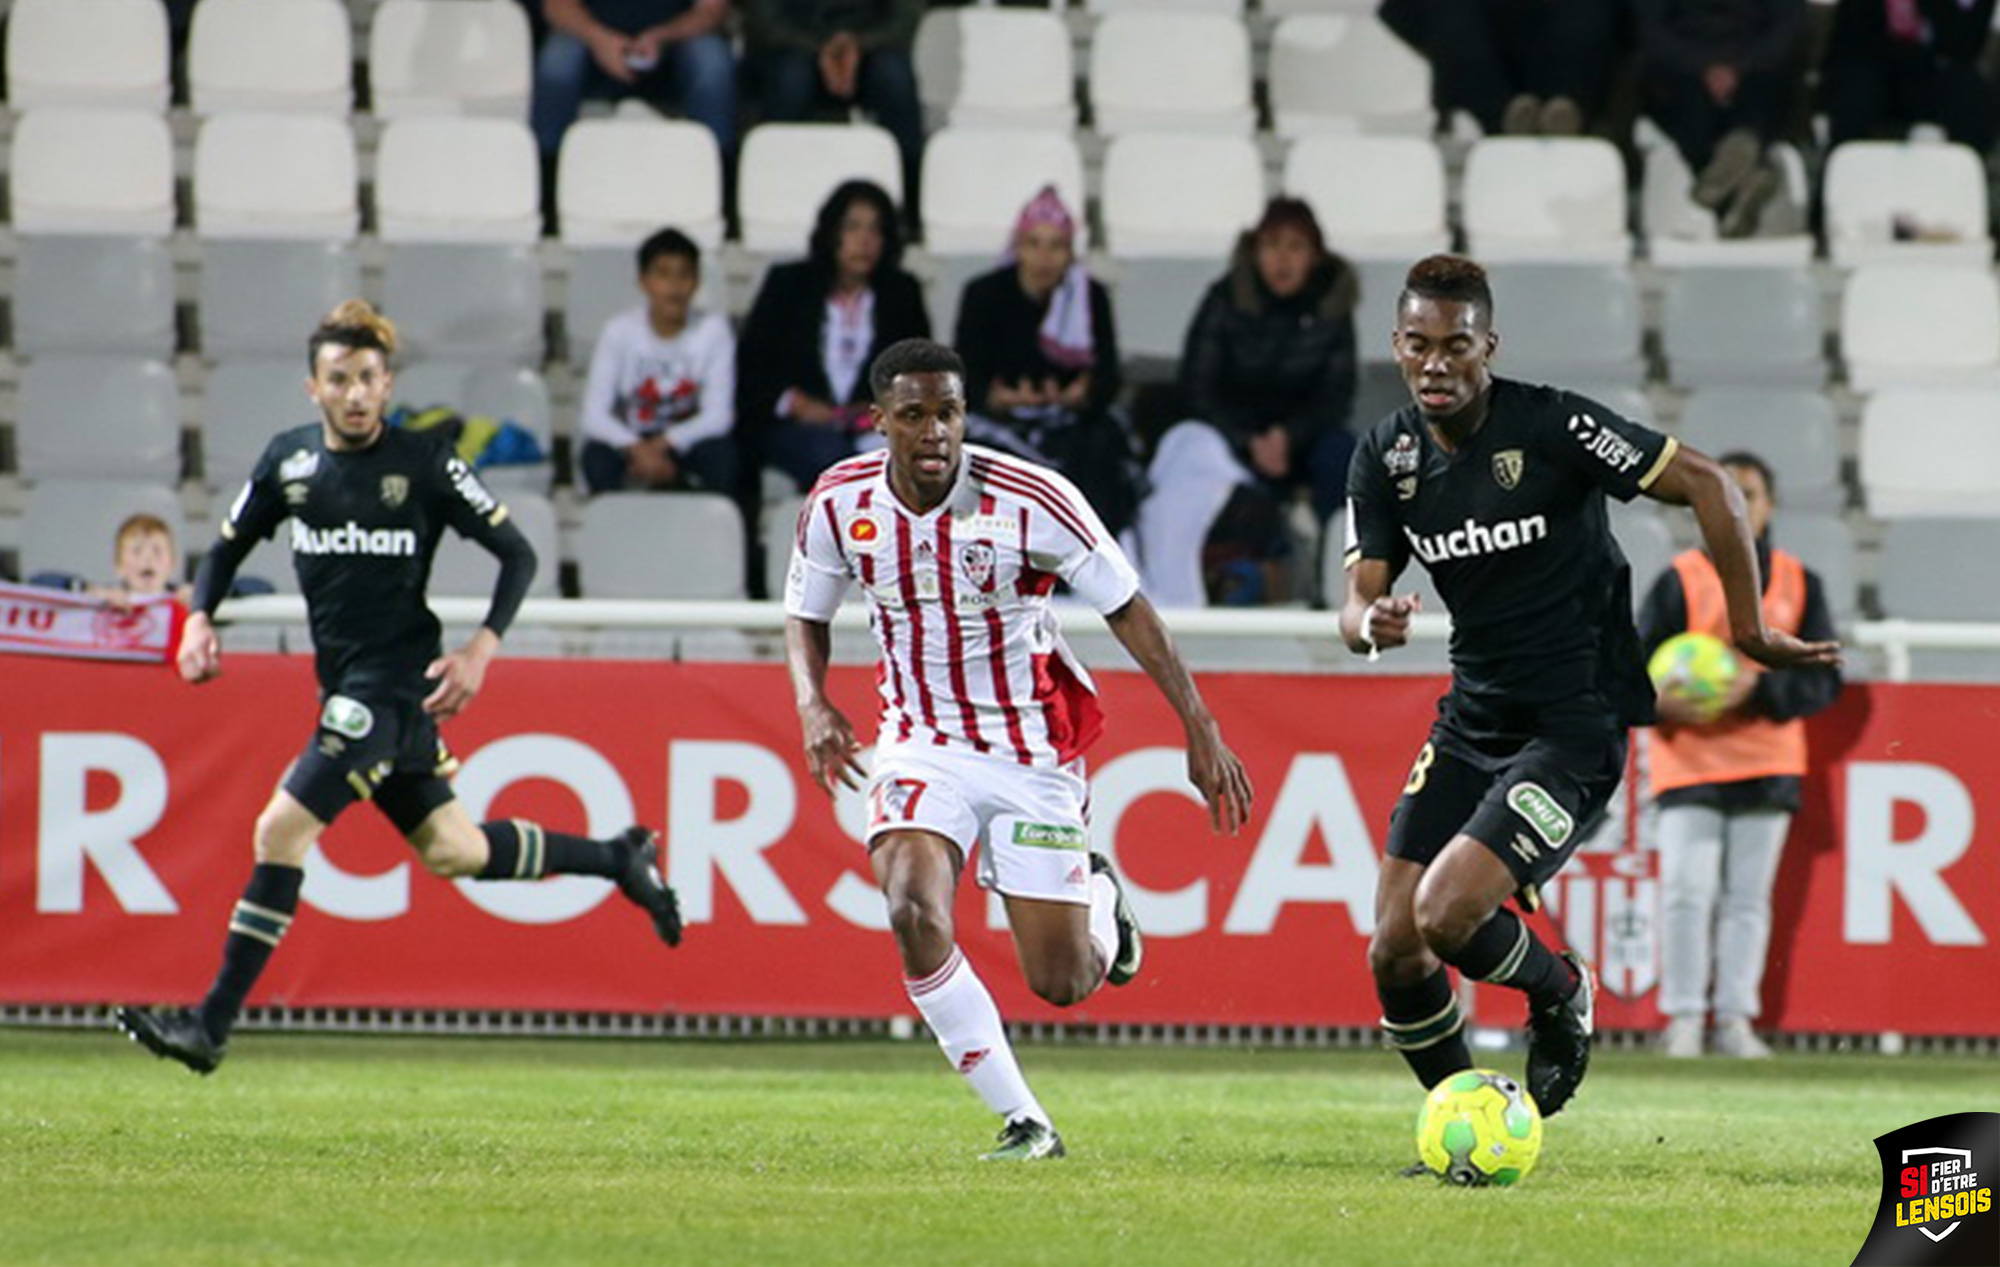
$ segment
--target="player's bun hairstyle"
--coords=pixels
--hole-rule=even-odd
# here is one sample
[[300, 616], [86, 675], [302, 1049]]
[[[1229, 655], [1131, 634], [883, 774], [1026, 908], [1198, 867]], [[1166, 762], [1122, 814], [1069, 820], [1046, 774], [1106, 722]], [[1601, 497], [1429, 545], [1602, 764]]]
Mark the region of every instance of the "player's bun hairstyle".
[[924, 338], [908, 338], [893, 344], [878, 355], [869, 372], [869, 383], [873, 397], [879, 402], [887, 397], [896, 378], [908, 373], [949, 373], [958, 375], [962, 383], [965, 373], [964, 364], [958, 353], [946, 345]]
[[1413, 296], [1441, 301], [1475, 304], [1491, 319], [1494, 307], [1492, 294], [1486, 271], [1476, 262], [1466, 257], [1448, 254], [1434, 254], [1419, 261], [1408, 271], [1402, 298]]
[[316, 372], [318, 353], [321, 347], [331, 344], [357, 350], [378, 350], [386, 359], [393, 356], [398, 340], [395, 325], [365, 300], [354, 299], [343, 302], [328, 314], [310, 336], [308, 346], [308, 372]]

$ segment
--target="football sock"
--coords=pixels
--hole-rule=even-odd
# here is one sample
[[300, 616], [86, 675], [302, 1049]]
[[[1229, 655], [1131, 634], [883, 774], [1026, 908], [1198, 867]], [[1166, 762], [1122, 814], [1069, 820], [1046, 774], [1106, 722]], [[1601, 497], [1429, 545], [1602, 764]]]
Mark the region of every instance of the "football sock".
[[1028, 1087], [1020, 1071], [992, 997], [958, 947], [953, 946], [944, 965], [924, 978], [905, 978], [905, 988], [948, 1059], [989, 1108], [1008, 1120], [1027, 1116], [1048, 1125], [1050, 1120]]
[[1446, 968], [1440, 965], [1431, 975], [1410, 986], [1393, 986], [1377, 983], [1376, 989], [1383, 1008], [1382, 1028], [1386, 1041], [1401, 1055], [1424, 1087], [1430, 1088], [1450, 1074], [1472, 1066], [1472, 1059], [1463, 1032], [1464, 1021]]
[[1547, 947], [1519, 917], [1503, 906], [1450, 958], [1456, 967], [1476, 979], [1523, 990], [1535, 1004], [1545, 1007], [1568, 999], [1577, 987], [1578, 978], [1573, 966]]
[[621, 844], [547, 831], [538, 824], [526, 820], [512, 819], [491, 821], [480, 825], [489, 845], [489, 859], [476, 878], [480, 880], [534, 879], [553, 874], [585, 874], [616, 878], [622, 866]]
[[227, 1038], [249, 992], [293, 920], [304, 875], [301, 867], [259, 862], [233, 911], [226, 936], [221, 969], [196, 1013], [211, 1040], [219, 1044]]
[[1119, 936], [1116, 914], [1117, 889], [1110, 876], [1101, 872], [1091, 874], [1089, 886], [1088, 931], [1089, 937], [1099, 956], [1098, 983], [1102, 984], [1118, 954]]

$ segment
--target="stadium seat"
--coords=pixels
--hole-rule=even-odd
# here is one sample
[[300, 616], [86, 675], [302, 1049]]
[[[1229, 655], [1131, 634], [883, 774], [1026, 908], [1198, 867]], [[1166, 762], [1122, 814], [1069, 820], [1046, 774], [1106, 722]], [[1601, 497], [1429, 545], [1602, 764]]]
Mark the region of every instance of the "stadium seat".
[[1859, 478], [1867, 510], [1877, 518], [1970, 516], [2000, 518], [2000, 387], [1978, 389], [1892, 388], [1875, 393], [1863, 406], [1859, 440]]
[[405, 357], [413, 361], [432, 358], [501, 361], [524, 365], [540, 364], [544, 354], [544, 301], [542, 268], [534, 248], [528, 246], [441, 244], [406, 244], [390, 248], [383, 271], [383, 308], [397, 323]]
[[1624, 264], [1509, 264], [1494, 265], [1489, 272], [1496, 306], [1495, 324], [1502, 339], [1497, 369], [1502, 374], [1564, 385], [1573, 378], [1635, 387], [1645, 382], [1645, 365], [1641, 355], [1642, 320], [1638, 285]]
[[343, 301], [362, 295], [362, 269], [356, 245], [340, 241], [246, 241], [212, 240], [202, 244], [197, 307], [201, 352], [210, 359], [250, 354], [285, 355], [302, 373], [305, 340], [318, 321]]
[[1841, 348], [1851, 386], [1863, 392], [1894, 385], [1985, 385], [2000, 382], [2000, 288], [1989, 269], [1967, 270], [1903, 264], [1874, 264], [1859, 266], [1849, 274], [1844, 287], [1840, 322]]
[[537, 368], [468, 360], [409, 362], [396, 370], [394, 402], [418, 408], [446, 405], [465, 416], [484, 416], [515, 423], [534, 435], [544, 456], [541, 461], [481, 467], [480, 474], [496, 490], [510, 497], [517, 491], [545, 495], [552, 481], [552, 409], [548, 385]]
[[785, 594], [790, 560], [795, 541], [797, 521], [805, 499], [797, 494], [788, 494], [762, 506], [765, 592], [774, 600], [781, 600]]
[[968, 8], [956, 10], [929, 10], [924, 21], [929, 24], [950, 15], [947, 33], [956, 76], [949, 95], [942, 100], [942, 122], [959, 126], [1073, 129], [1077, 121], [1075, 71], [1069, 27], [1059, 15], [1043, 10], [1000, 8]]
[[1798, 556], [1805, 565], [1820, 576], [1830, 612], [1837, 623], [1854, 620], [1860, 611], [1857, 560], [1853, 535], [1839, 513], [1801, 510], [1789, 505], [1789, 478], [1781, 475], [1780, 499], [1783, 503], [1772, 522], [1771, 534], [1774, 543]]
[[271, 238], [352, 241], [359, 227], [355, 139], [347, 120], [329, 114], [213, 114], [203, 122], [195, 147], [193, 192], [197, 233], [204, 238]]
[[179, 394], [173, 372], [165, 363], [141, 358], [80, 355], [48, 355], [26, 362], [20, 372], [16, 435], [20, 475], [29, 480], [56, 478], [108, 478], [170, 483], [177, 481], [181, 471]]
[[1608, 499], [1608, 517], [1614, 535], [1631, 568], [1633, 605], [1635, 613], [1653, 582], [1670, 566], [1677, 551], [1667, 517], [1648, 499], [1641, 497], [1629, 503]]
[[1081, 7], [1094, 16], [1128, 13], [1152, 14], [1159, 13], [1189, 13], [1239, 18], [1245, 10], [1245, 0], [1083, 0]]
[[1467, 158], [1463, 187], [1463, 216], [1470, 254], [1484, 262], [1625, 263], [1632, 251], [1626, 228], [1626, 187], [1624, 163], [1613, 145], [1599, 138], [1488, 137], [1475, 143]]
[[1594, 382], [1580, 379], [1564, 382], [1563, 386], [1576, 395], [1597, 403], [1629, 420], [1650, 428], [1658, 429], [1658, 423], [1650, 398], [1642, 387], [1629, 382]]
[[1146, 13], [1133, 9], [1111, 13], [1099, 22], [1091, 46], [1089, 85], [1096, 132], [1107, 137], [1131, 131], [1226, 132], [1248, 134], [1255, 125], [1248, 33], [1239, 19], [1212, 12], [1153, 12], [1150, 4]]
[[[930, 136], [925, 153], [922, 204], [926, 248], [933, 254], [968, 254], [992, 261], [1006, 248], [1020, 210], [1046, 185], [1053, 184], [1074, 215], [1086, 205], [1084, 166], [1075, 140], [1065, 131], [1001, 129], [949, 126]], [[1078, 249], [1088, 247], [1088, 228], [1079, 222]]]
[[1826, 379], [1821, 290], [1812, 273], [1804, 268], [1702, 268], [1680, 269], [1668, 277], [1663, 300], [1661, 334], [1670, 377], [1676, 386], [1743, 385], [1819, 387]]
[[111, 579], [116, 528], [129, 516], [141, 513], [152, 514], [174, 528], [185, 558], [191, 552], [178, 495], [167, 483], [97, 477], [40, 480], [25, 494], [20, 547], [21, 572], [25, 576], [48, 571], [68, 573], [100, 581]]
[[1816, 247], [1805, 218], [1811, 195], [1803, 159], [1794, 147], [1780, 142], [1768, 151], [1783, 175], [1782, 192], [1768, 201], [1760, 213], [1754, 235], [1737, 238], [1721, 238], [1717, 214], [1692, 201], [1693, 176], [1676, 147], [1662, 139], [1645, 149], [1639, 212], [1647, 251], [1654, 263], [1668, 268], [1693, 267], [1805, 268], [1811, 261]]
[[1771, 466], [1777, 478], [1776, 498], [1789, 514], [1793, 510], [1838, 511], [1846, 501], [1840, 466], [1841, 444], [1838, 421], [1832, 403], [1820, 390], [1759, 387], [1708, 387], [1693, 392], [1684, 405], [1677, 434], [1683, 442], [1713, 457], [1732, 451], [1752, 452]]
[[[636, 255], [633, 248], [594, 247], [567, 251], [564, 285], [564, 324], [569, 364], [579, 372], [587, 370], [596, 341], [608, 319], [642, 301], [636, 285]], [[705, 262], [699, 306], [714, 307], [723, 283], [722, 269]]]
[[745, 581], [741, 519], [735, 503], [721, 493], [609, 493], [586, 501], [575, 545], [583, 598], [742, 599]]
[[1846, 268], [1871, 263], [1931, 263], [1982, 268], [1992, 263], [1993, 244], [1989, 231], [1988, 188], [1984, 161], [1973, 149], [1960, 144], [1853, 141], [1835, 148], [1826, 162], [1824, 197], [1828, 252], [1834, 263]]
[[611, 245], [632, 248], [662, 226], [673, 225], [710, 251], [721, 246], [724, 231], [721, 157], [713, 133], [703, 125], [684, 121], [617, 117], [579, 120], [564, 133], [556, 174], [556, 196], [561, 240], [570, 247]]
[[8, 103], [17, 112], [52, 107], [127, 108], [160, 113], [169, 101], [169, 33], [166, 8], [159, 0], [14, 0], [7, 17], [5, 61]]
[[164, 241], [148, 237], [31, 235], [17, 239], [12, 307], [14, 351], [27, 357], [58, 352], [120, 354], [166, 360], [174, 354], [176, 339], [174, 266]]
[[1447, 217], [1446, 173], [1441, 153], [1427, 137], [1308, 135], [1293, 142], [1286, 156], [1282, 181], [1283, 190], [1310, 203], [1331, 246], [1351, 260], [1388, 260], [1402, 269], [1423, 256], [1450, 248], [1453, 239]]
[[[1368, 368], [1394, 367], [1392, 335], [1397, 323], [1397, 304], [1410, 266], [1418, 256], [1373, 258], [1363, 255], [1352, 259], [1358, 271], [1361, 291], [1355, 317], [1358, 353], [1366, 374]], [[1402, 387], [1392, 368], [1389, 377], [1400, 394]], [[1331, 239], [1339, 250], [1338, 239]]]
[[1374, 13], [1377, 7], [1377, 0], [1259, 0], [1258, 10], [1269, 19], [1280, 19], [1295, 14], [1328, 13]]
[[[13, 229], [19, 233], [168, 235], [175, 218], [173, 143], [166, 119], [144, 111], [45, 107], [23, 113], [15, 124], [9, 171]], [[92, 155], [91, 162], [77, 162], [77, 155]]]
[[[1120, 355], [1128, 361], [1177, 362], [1185, 348], [1186, 334], [1207, 288], [1227, 271], [1228, 252], [1224, 251], [1208, 257], [1116, 257], [1102, 278], [1112, 288]], [[1143, 377], [1157, 379], [1172, 376], [1173, 364], [1159, 364]]]
[[530, 21], [521, 5], [480, 0], [381, 0], [370, 23], [368, 59], [374, 115], [388, 121], [422, 115], [455, 114], [479, 115], [525, 123], [531, 90], [533, 53]]
[[304, 338], [310, 327], [300, 327], [292, 331], [296, 349], [290, 356], [235, 357], [219, 361], [206, 374], [200, 411], [201, 423], [202, 481], [212, 492], [229, 497], [249, 476], [274, 434], [315, 421], [319, 414], [305, 392]]
[[[1885, 525], [1878, 568], [1878, 594], [1885, 617], [1924, 621], [2000, 622], [2000, 516], [1981, 519], [1908, 518], [1891, 520]], [[2000, 677], [2000, 650], [1914, 649], [1910, 664], [1917, 677], [1933, 679], [1992, 680]]]
[[1301, 14], [1280, 19], [1272, 35], [1269, 65], [1269, 89], [1275, 133], [1286, 139], [1326, 133], [1370, 132], [1426, 136], [1433, 128], [1436, 116], [1431, 102], [1431, 71], [1427, 60], [1400, 40], [1367, 9], [1348, 12]]
[[[527, 244], [536, 241], [541, 231], [539, 158], [533, 136], [523, 122], [493, 118], [417, 118], [394, 120], [383, 128], [378, 147], [375, 190], [379, 234], [385, 242], [498, 242]], [[436, 0], [468, 7], [490, 7], [461, 0]]]
[[1140, 257], [1200, 258], [1213, 264], [1226, 260], [1239, 235], [1257, 222], [1264, 205], [1263, 164], [1255, 143], [1246, 136], [1129, 132], [1112, 138], [1105, 153], [1101, 197], [1106, 246], [1122, 263]]
[[[556, 513], [548, 497], [530, 492], [507, 491], [502, 497], [510, 518], [533, 546], [539, 561], [528, 597], [560, 598], [560, 547]], [[478, 543], [449, 529], [443, 535], [433, 562], [428, 593], [433, 596], [490, 597], [498, 572], [498, 560]]]
[[751, 129], [745, 136], [739, 160], [738, 197], [742, 244], [746, 250], [767, 254], [803, 254], [817, 211], [837, 186], [851, 179], [866, 179], [882, 187], [899, 207], [903, 197], [900, 159], [891, 135], [877, 126], [860, 124], [766, 124]]
[[202, 0], [192, 15], [187, 48], [187, 70], [191, 105], [198, 115], [237, 111], [301, 112], [346, 115], [352, 106], [352, 19], [341, 0]]

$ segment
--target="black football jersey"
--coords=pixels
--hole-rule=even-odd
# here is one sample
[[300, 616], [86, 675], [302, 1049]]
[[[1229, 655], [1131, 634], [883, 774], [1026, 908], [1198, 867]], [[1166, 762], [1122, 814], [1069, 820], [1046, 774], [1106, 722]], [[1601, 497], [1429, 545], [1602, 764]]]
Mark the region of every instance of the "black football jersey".
[[1627, 501], [1648, 487], [1670, 461], [1677, 442], [1572, 392], [1495, 378], [1486, 422], [1462, 449], [1450, 453], [1435, 441], [1414, 403], [1379, 421], [1358, 444], [1349, 472], [1346, 560], [1383, 559], [1397, 576], [1413, 557], [1427, 568], [1452, 617], [1453, 692], [1484, 704], [1529, 708], [1597, 693], [1624, 725], [1651, 720], [1653, 696], [1633, 628], [1630, 569], [1609, 527], [1605, 493]]
[[221, 525], [224, 538], [248, 542], [267, 538], [285, 524], [299, 586], [307, 602], [320, 683], [327, 691], [422, 696], [435, 686], [422, 673], [440, 653], [441, 626], [426, 604], [425, 593], [434, 554], [446, 526], [483, 543], [491, 542], [507, 518], [507, 510], [442, 438], [390, 427], [372, 447], [357, 451], [328, 450], [319, 423], [280, 432], [269, 444]]

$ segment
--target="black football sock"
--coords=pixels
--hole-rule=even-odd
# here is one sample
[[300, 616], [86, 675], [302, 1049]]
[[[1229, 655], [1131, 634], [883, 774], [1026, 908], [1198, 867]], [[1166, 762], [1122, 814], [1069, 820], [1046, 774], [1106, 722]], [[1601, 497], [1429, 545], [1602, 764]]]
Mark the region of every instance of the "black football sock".
[[556, 874], [583, 874], [614, 878], [620, 873], [624, 859], [622, 847], [618, 841], [603, 841], [547, 831], [538, 824], [518, 819], [493, 821], [480, 825], [489, 845], [489, 860], [475, 878], [481, 880], [533, 879]]
[[225, 942], [222, 965], [210, 989], [196, 1012], [211, 1040], [220, 1043], [226, 1039], [248, 994], [293, 920], [304, 875], [301, 867], [259, 862], [233, 910]]
[[1457, 951], [1446, 957], [1462, 972], [1479, 980], [1522, 990], [1538, 1006], [1546, 1007], [1570, 998], [1580, 981], [1572, 965], [1547, 947], [1519, 917], [1503, 906]]
[[1425, 1089], [1434, 1086], [1449, 1074], [1471, 1067], [1473, 1062], [1463, 1034], [1464, 1021], [1446, 968], [1440, 965], [1435, 972], [1412, 986], [1388, 986], [1377, 982], [1376, 989], [1383, 1008], [1382, 1030], [1388, 1044], [1399, 1052]]

